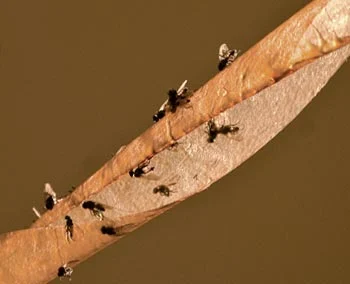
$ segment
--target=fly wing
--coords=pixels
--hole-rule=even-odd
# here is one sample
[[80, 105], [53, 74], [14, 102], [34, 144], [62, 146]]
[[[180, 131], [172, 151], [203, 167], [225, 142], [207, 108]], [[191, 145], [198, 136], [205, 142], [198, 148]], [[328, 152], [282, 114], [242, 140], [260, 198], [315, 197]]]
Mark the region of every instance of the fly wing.
[[168, 98], [161, 106], [159, 109], [159, 111], [163, 111], [168, 103]]
[[227, 55], [230, 51], [226, 43], [223, 43], [219, 48], [219, 59], [220, 61], [226, 59]]
[[55, 199], [56, 198], [56, 194], [51, 185], [49, 184], [51, 183], [45, 183], [44, 193], [46, 193], [46, 194], [51, 196]]
[[146, 160], [141, 163], [140, 163], [138, 167], [140, 168], [144, 168], [148, 166], [150, 163], [150, 161], [151, 160], [147, 159]]
[[110, 210], [115, 208], [109, 205], [103, 204], [105, 203], [101, 203], [97, 202], [99, 203], [95, 202], [99, 205], [100, 205], [105, 209], [109, 209]]
[[187, 80], [185, 80], [178, 89], [177, 91], [177, 95], [180, 96], [181, 96], [183, 92], [187, 89], [186, 84], [187, 84]]
[[[181, 85], [177, 91], [177, 95], [180, 96], [181, 96], [182, 93], [186, 90], [187, 90], [186, 83], [187, 85], [187, 80], [185, 80]], [[168, 104], [168, 98], [161, 106], [159, 109], [159, 111], [161, 111], [165, 110], [165, 109]]]
[[41, 217], [41, 215], [39, 211], [34, 207], [32, 207], [32, 209], [35, 215], [39, 218]]

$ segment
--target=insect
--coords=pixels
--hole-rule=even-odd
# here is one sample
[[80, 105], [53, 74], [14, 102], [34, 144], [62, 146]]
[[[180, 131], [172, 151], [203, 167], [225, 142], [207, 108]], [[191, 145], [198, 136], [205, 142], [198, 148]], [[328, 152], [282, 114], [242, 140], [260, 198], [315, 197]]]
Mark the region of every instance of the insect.
[[220, 127], [215, 124], [214, 120], [210, 120], [209, 122], [208, 120], [208, 132], [207, 130], [208, 136], [209, 136], [207, 140], [209, 143], [213, 143], [215, 140], [218, 134], [223, 134], [225, 135], [229, 133], [237, 133], [235, 132], [239, 131], [239, 127], [234, 124], [232, 125], [224, 125], [220, 126]]
[[166, 112], [169, 111], [173, 113], [176, 111], [177, 107], [184, 104], [190, 102], [189, 97], [191, 94], [186, 86], [187, 82], [187, 80], [185, 80], [178, 89], [179, 90], [171, 89], [168, 92], [168, 98], [163, 104], [160, 108], [158, 112], [153, 116], [153, 121], [156, 122], [158, 121], [165, 116]]
[[48, 210], [52, 210], [54, 206], [55, 205], [61, 200], [57, 200], [57, 197], [55, 192], [52, 188], [52, 187], [49, 183], [45, 183], [45, 185], [44, 192], [46, 197], [45, 200], [45, 208]]
[[102, 226], [101, 228], [101, 232], [102, 234], [113, 235], [117, 235], [117, 233], [116, 229], [110, 226]]
[[153, 193], [155, 194], [159, 193], [161, 196], [165, 196], [169, 197], [171, 193], [173, 193], [176, 191], [170, 190], [168, 186], [176, 185], [174, 184], [176, 183], [172, 183], [167, 186], [165, 185], [160, 185], [156, 187], [153, 189]]
[[103, 211], [104, 213], [105, 209], [106, 206], [96, 202], [89, 200], [90, 201], [85, 201], [82, 203], [82, 207], [85, 209], [89, 209], [92, 215], [99, 219], [101, 222], [104, 218]]
[[108, 226], [102, 226], [101, 229], [100, 228], [102, 234], [118, 236], [121, 236], [133, 230], [134, 227], [135, 229], [135, 224], [133, 223], [129, 223], [131, 224], [127, 224], [120, 226], [116, 227]]
[[63, 276], [64, 277], [65, 277], [70, 279], [72, 274], [73, 273], [73, 269], [66, 264], [64, 264], [64, 265], [58, 268], [57, 276], [60, 277], [61, 280]]
[[129, 171], [130, 178], [131, 177], [140, 177], [144, 175], [145, 174], [149, 173], [149, 172], [154, 170], [154, 167], [149, 168], [145, 168], [149, 165], [150, 161], [151, 160], [147, 160], [137, 166], [139, 167]]
[[228, 48], [227, 44], [223, 43], [220, 47], [219, 50], [219, 62], [218, 67], [219, 71], [221, 71], [228, 66], [235, 60], [238, 55], [239, 51], [235, 49], [231, 50]]
[[73, 239], [73, 221], [70, 216], [66, 215], [68, 216], [65, 216], [66, 224], [65, 226], [66, 234], [67, 241], [69, 241]]

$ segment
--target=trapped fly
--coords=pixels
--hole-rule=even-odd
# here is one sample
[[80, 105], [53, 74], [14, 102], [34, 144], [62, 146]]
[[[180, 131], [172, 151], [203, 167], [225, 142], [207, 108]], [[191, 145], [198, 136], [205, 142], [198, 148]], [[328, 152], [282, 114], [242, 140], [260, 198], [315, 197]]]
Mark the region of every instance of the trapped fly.
[[61, 279], [60, 280], [64, 277], [66, 278], [70, 278], [68, 279], [71, 280], [71, 276], [73, 272], [73, 269], [66, 264], [64, 264], [64, 265], [58, 268], [57, 276]]
[[89, 200], [88, 201], [84, 201], [82, 204], [82, 207], [85, 209], [89, 209], [91, 214], [97, 218], [101, 221], [104, 219], [104, 215], [103, 213], [108, 206]]
[[188, 91], [188, 90], [187, 86], [186, 88], [187, 80], [185, 80], [178, 89], [177, 91], [174, 89], [169, 90], [168, 93], [168, 101], [167, 106], [168, 104], [169, 111], [174, 113], [176, 110], [176, 109], [180, 104], [189, 102], [189, 100], [186, 95]]
[[108, 226], [102, 226], [100, 230], [102, 234], [106, 235], [117, 236], [121, 236], [131, 231], [135, 228], [135, 224], [131, 223], [130, 224], [126, 224], [121, 226], [116, 227]]
[[68, 216], [65, 216], [66, 223], [65, 228], [67, 241], [69, 241], [73, 240], [73, 228], [74, 226], [73, 221], [70, 216], [66, 215]]
[[147, 168], [150, 162], [150, 160], [145, 160], [143, 163], [139, 164], [137, 168], [130, 170], [129, 173], [130, 177], [137, 177], [137, 178], [142, 176], [154, 170], [154, 167]]
[[207, 131], [208, 135], [208, 139], [206, 140], [210, 143], [213, 143], [215, 140], [218, 134], [221, 134], [226, 135], [230, 133], [235, 133], [239, 131], [239, 127], [235, 124], [231, 125], [227, 125], [217, 126], [214, 120], [210, 120], [207, 125], [208, 129]]
[[48, 210], [52, 210], [53, 208], [60, 200], [58, 200], [55, 192], [52, 187], [49, 183], [45, 183], [44, 193], [45, 195], [45, 208]]
[[170, 190], [169, 186], [175, 185], [175, 183], [172, 183], [167, 186], [165, 185], [160, 185], [156, 187], [153, 189], [153, 193], [155, 194], [159, 193], [162, 197], [163, 196], [169, 197], [171, 193], [173, 193], [176, 191]]
[[102, 234], [113, 235], [117, 235], [117, 231], [114, 227], [108, 226], [102, 226], [101, 228], [101, 232]]
[[178, 89], [179, 90], [171, 89], [168, 92], [168, 98], [163, 104], [160, 108], [158, 112], [153, 116], [153, 121], [156, 122], [158, 121], [166, 115], [166, 112], [172, 112], [172, 113], [176, 112], [177, 107], [184, 104], [188, 103], [190, 101], [189, 98], [191, 94], [186, 86], [187, 82], [187, 80], [185, 80], [180, 86]]
[[220, 45], [219, 52], [219, 59], [218, 70], [221, 71], [231, 64], [235, 60], [238, 55], [239, 51], [235, 49], [231, 50], [228, 48], [227, 44], [224, 43]]

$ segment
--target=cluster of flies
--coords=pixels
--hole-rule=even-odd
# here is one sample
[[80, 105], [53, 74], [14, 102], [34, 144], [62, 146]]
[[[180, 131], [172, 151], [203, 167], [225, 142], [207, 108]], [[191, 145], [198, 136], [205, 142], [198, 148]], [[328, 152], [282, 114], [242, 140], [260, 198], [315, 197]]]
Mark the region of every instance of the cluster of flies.
[[[178, 89], [179, 90], [171, 89], [168, 92], [168, 98], [163, 104], [158, 111], [153, 117], [153, 121], [157, 122], [165, 116], [169, 112], [174, 113], [178, 107], [186, 104], [190, 102], [190, 97], [192, 94], [186, 86], [188, 80], [185, 80]], [[226, 135], [230, 133], [235, 133], [239, 131], [239, 127], [235, 125], [225, 125], [217, 126], [214, 120], [210, 120], [207, 125], [208, 141], [209, 143], [213, 143], [218, 135], [219, 134]], [[223, 43], [219, 49], [219, 57], [218, 70], [221, 71], [228, 66], [232, 64], [239, 54], [239, 50], [234, 49], [230, 50], [227, 44]], [[154, 193], [158, 192], [159, 189], [155, 188]], [[135, 174], [131, 170], [130, 175]], [[167, 194], [162, 194], [167, 196]], [[159, 191], [161, 193], [163, 191]]]
[[[188, 80], [185, 80], [177, 90], [171, 88], [168, 92], [168, 98], [159, 109], [157, 113], [153, 117], [153, 122], [157, 122], [165, 116], [167, 112], [175, 113], [177, 108], [180, 106], [185, 105], [190, 102], [190, 97], [192, 94], [186, 86]], [[231, 50], [227, 45], [228, 44], [223, 43], [219, 49], [219, 57], [218, 70], [221, 71], [233, 63], [233, 61], [238, 57], [239, 51], [235, 49]]]
[[[106, 205], [96, 202], [89, 200], [82, 202], [82, 208], [89, 210], [91, 214], [99, 220], [101, 221], [105, 220], [104, 213], [107, 209], [113, 208]], [[62, 199], [57, 199], [57, 195], [49, 183], [46, 183], [44, 188], [45, 200], [45, 210], [52, 210], [56, 204], [60, 202]], [[73, 240], [74, 232], [74, 226], [73, 219], [69, 215], [65, 215], [65, 232], [67, 241], [70, 242]], [[65, 278], [69, 278], [71, 281], [71, 276], [73, 272], [73, 268], [68, 265], [78, 261], [73, 261], [63, 265], [59, 267], [57, 271], [57, 275], [60, 279]], [[110, 226], [101, 226], [100, 231], [103, 235], [118, 236], [122, 235], [117, 228]], [[34, 208], [33, 209], [37, 216], [40, 217], [40, 213]], [[136, 175], [141, 176], [142, 175]]]
[[[186, 86], [188, 80], [185, 80], [177, 90], [173, 89], [168, 91], [168, 98], [153, 117], [153, 121], [157, 122], [165, 116], [168, 112], [175, 113], [177, 108], [190, 102], [190, 97], [192, 94]], [[235, 125], [223, 125], [219, 126], [212, 120], [210, 120], [207, 125], [208, 143], [213, 143], [219, 134], [223, 134], [224, 135], [237, 132], [240, 128]], [[221, 71], [232, 63], [238, 55], [239, 51], [237, 50], [230, 50], [226, 44], [222, 44], [219, 49], [219, 60], [218, 69]], [[82, 208], [89, 210], [92, 216], [96, 217], [100, 221], [105, 220], [104, 213], [109, 206], [90, 200], [82, 202]], [[44, 191], [46, 195], [45, 202], [45, 208], [48, 210], [52, 210], [56, 204], [61, 200], [56, 197], [56, 194], [50, 185], [46, 182]], [[147, 174], [155, 169], [154, 167], [148, 167], [150, 161], [148, 160], [140, 164], [136, 168], [129, 171], [130, 177], [139, 178]], [[65, 230], [67, 241], [69, 242], [73, 240], [74, 226], [72, 218], [68, 214], [65, 218]], [[167, 185], [159, 185], [153, 189], [153, 193], [168, 197], [175, 192], [169, 188], [176, 183], [174, 183]], [[58, 268], [57, 276], [61, 278], [65, 277], [70, 279], [73, 272], [73, 269], [67, 263]], [[100, 229], [101, 233], [105, 235], [116, 236], [120, 235], [116, 227], [109, 226], [102, 226]], [[40, 213], [34, 208], [33, 209], [36, 215], [40, 218]]]

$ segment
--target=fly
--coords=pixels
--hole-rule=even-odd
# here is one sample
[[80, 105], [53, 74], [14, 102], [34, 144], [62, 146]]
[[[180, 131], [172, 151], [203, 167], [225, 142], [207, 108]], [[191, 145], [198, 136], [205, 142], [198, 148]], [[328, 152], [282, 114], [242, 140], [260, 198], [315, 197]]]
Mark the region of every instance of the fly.
[[219, 51], [219, 62], [218, 67], [219, 71], [221, 71], [231, 64], [237, 58], [239, 51], [235, 49], [231, 50], [228, 48], [227, 44], [224, 43], [220, 46]]
[[71, 280], [71, 276], [73, 272], [73, 269], [66, 264], [64, 264], [64, 265], [58, 268], [57, 276], [60, 277], [60, 281], [63, 277], [68, 278], [70, 279], [68, 280]]
[[101, 232], [102, 234], [113, 235], [117, 235], [117, 232], [115, 228], [110, 226], [102, 226], [101, 228]]
[[175, 185], [175, 183], [171, 183], [173, 184], [169, 184], [168, 186], [164, 185], [160, 185], [156, 187], [153, 189], [153, 193], [155, 194], [159, 193], [162, 197], [163, 196], [169, 197], [171, 193], [173, 193], [176, 191], [170, 190], [169, 186]]
[[74, 224], [73, 226], [73, 221], [70, 216], [66, 215], [68, 216], [65, 216], [66, 223], [65, 228], [67, 241], [69, 242], [69, 241], [73, 240], [73, 230]]
[[53, 208], [60, 200], [58, 200], [55, 192], [52, 188], [52, 187], [49, 183], [45, 183], [44, 194], [45, 192], [45, 208], [48, 210], [52, 210]]
[[132, 224], [128, 224], [117, 227], [107, 226], [102, 226], [100, 230], [102, 234], [106, 235], [115, 236], [121, 236], [127, 233], [128, 232], [132, 231], [133, 228], [135, 228], [135, 224], [131, 223]]
[[222, 134], [226, 135], [230, 133], [235, 133], [239, 131], [239, 127], [235, 124], [231, 125], [227, 125], [217, 126], [213, 119], [208, 122], [208, 132], [207, 130], [208, 136], [209, 136], [207, 140], [209, 143], [213, 143], [215, 140], [218, 134]]
[[190, 102], [189, 97], [191, 96], [191, 92], [188, 91], [190, 90], [186, 87], [187, 81], [186, 79], [177, 90], [171, 88], [168, 92], [168, 98], [163, 104], [160, 108], [158, 112], [153, 116], [153, 121], [156, 122], [158, 121], [165, 116], [168, 111], [172, 112], [172, 113], [176, 112], [177, 107], [187, 103]]
[[84, 201], [82, 204], [82, 207], [85, 209], [89, 209], [91, 214], [97, 218], [101, 221], [104, 219], [104, 214], [102, 213], [106, 210], [105, 209], [106, 206], [102, 204], [89, 200], [88, 201]]
[[138, 167], [134, 169], [129, 171], [129, 173], [130, 177], [140, 177], [154, 170], [154, 167], [147, 168], [150, 162], [150, 160], [147, 160], [142, 163], [138, 165]]

